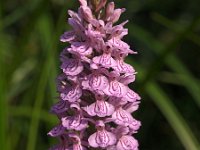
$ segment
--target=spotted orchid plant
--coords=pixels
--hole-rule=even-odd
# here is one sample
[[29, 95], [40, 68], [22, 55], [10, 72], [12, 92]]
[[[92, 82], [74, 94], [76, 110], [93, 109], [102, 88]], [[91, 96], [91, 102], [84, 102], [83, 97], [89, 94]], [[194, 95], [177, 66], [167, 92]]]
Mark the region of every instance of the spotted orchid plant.
[[139, 95], [128, 87], [128, 84], [135, 81], [135, 75], [136, 73], [133, 67], [124, 61], [128, 54], [136, 54], [136, 52], [132, 51], [129, 45], [122, 40], [123, 37], [128, 34], [128, 30], [123, 27], [129, 21], [126, 21], [118, 25], [114, 25], [119, 19], [121, 15], [125, 10], [124, 8], [116, 10], [114, 2], [107, 2], [107, 0], [79, 0], [80, 6], [77, 12], [69, 10], [68, 13], [70, 17], [67, 22], [72, 26], [72, 30], [64, 33], [60, 39], [63, 42], [67, 42], [71, 45], [65, 48], [60, 55], [62, 73], [57, 78], [57, 90], [59, 94], [59, 99], [58, 103], [54, 104], [51, 109], [52, 113], [56, 114], [60, 121], [57, 126], [52, 129], [47, 135], [60, 139], [60, 144], [49, 149], [52, 150], [105, 150], [138, 150], [138, 142], [133, 136], [142, 124], [138, 121], [130, 114], [138, 109], [140, 97]]

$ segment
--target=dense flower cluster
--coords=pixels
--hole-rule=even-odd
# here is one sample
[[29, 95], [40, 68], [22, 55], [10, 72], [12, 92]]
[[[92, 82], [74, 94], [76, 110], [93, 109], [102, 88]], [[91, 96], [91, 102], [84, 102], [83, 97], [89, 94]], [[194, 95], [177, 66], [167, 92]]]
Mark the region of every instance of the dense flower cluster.
[[138, 142], [132, 135], [137, 132], [141, 124], [141, 123], [132, 117], [131, 113], [137, 110], [138, 108], [140, 98], [138, 94], [131, 90], [128, 86], [129, 83], [134, 82], [136, 73], [133, 67], [125, 62], [123, 61], [128, 54], [135, 54], [136, 52], [132, 51], [127, 43], [123, 42], [122, 38], [128, 34], [128, 30], [123, 27], [128, 22], [126, 21], [118, 25], [113, 25], [118, 21], [120, 16], [126, 9], [115, 9], [114, 2], [109, 2], [107, 5], [107, 0], [95, 0], [88, 2], [85, 0], [79, 0], [80, 6], [77, 13], [70, 10], [67, 12], [70, 16], [68, 23], [72, 26], [73, 30], [64, 33], [60, 39], [63, 42], [67, 42], [71, 45], [64, 49], [60, 56], [60, 59], [62, 63], [61, 68], [63, 72], [57, 79], [57, 89], [60, 95], [59, 100], [51, 109], [51, 112], [57, 115], [60, 121], [61, 122], [47, 134], [53, 137], [58, 137], [60, 140], [60, 144], [50, 149], [53, 150], [89, 150], [96, 149], [119, 150], [138, 150]]

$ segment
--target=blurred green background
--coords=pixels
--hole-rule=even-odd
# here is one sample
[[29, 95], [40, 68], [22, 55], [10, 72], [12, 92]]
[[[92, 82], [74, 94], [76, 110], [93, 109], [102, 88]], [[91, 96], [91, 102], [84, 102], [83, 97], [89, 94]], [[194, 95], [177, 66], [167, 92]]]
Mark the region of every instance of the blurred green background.
[[[139, 55], [131, 56], [126, 60], [135, 67], [138, 73], [136, 82], [130, 85], [136, 91], [141, 95], [142, 101], [139, 111], [133, 115], [138, 119], [141, 120], [143, 125], [136, 136], [140, 143], [140, 150], [200, 150], [200, 57], [200, 0], [167, 0], [163, 1], [159, 0], [115, 0], [118, 7], [124, 7], [128, 9], [122, 17], [120, 21], [128, 19], [131, 21], [126, 26], [129, 30], [129, 34], [124, 40], [130, 44], [132, 48], [139, 52]], [[76, 10], [78, 6], [77, 0], [0, 0], [0, 150], [45, 150], [57, 141], [47, 136], [47, 133], [58, 121], [55, 116], [49, 114], [49, 110], [52, 104], [56, 102], [56, 96], [55, 79], [59, 72], [59, 54], [66, 45], [59, 41], [59, 36], [66, 30], [71, 29], [66, 23], [68, 9]]]

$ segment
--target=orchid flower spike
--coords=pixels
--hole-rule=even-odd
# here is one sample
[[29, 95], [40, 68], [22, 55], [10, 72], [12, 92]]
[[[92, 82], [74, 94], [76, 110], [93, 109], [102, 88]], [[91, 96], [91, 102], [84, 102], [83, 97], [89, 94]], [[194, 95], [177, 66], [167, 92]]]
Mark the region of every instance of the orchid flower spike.
[[52, 106], [50, 112], [58, 117], [59, 122], [48, 134], [49, 136], [58, 138], [60, 142], [59, 144], [49, 149], [52, 150], [89, 150], [93, 149], [106, 150], [138, 150], [139, 144], [137, 140], [134, 137], [141, 125], [141, 122], [135, 119], [132, 115], [139, 107], [141, 97], [127, 85], [135, 81], [136, 77], [136, 71], [131, 65], [125, 62], [125, 58], [130, 54], [137, 54], [137, 52], [131, 50], [129, 45], [122, 40], [124, 36], [128, 34], [128, 29], [124, 28], [125, 24], [129, 21], [126, 21], [116, 25], [125, 9], [115, 8], [116, 7], [114, 2], [109, 2], [106, 0], [78, 0], [80, 4], [77, 12], [69, 10], [68, 24], [72, 27], [72, 31], [67, 31], [60, 37], [60, 41], [70, 45], [64, 48], [60, 55], [61, 66], [60, 67], [62, 73], [58, 76], [56, 81], [57, 85], [57, 91], [59, 95], [57, 103]]

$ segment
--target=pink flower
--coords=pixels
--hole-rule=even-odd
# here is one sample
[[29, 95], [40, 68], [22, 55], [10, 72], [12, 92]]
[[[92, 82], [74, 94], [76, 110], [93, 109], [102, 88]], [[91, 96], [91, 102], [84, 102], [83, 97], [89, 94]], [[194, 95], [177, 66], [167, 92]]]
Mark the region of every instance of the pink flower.
[[83, 6], [82, 7], [81, 5], [80, 10], [84, 18], [87, 22], [89, 22], [94, 19], [91, 9], [87, 6], [85, 5]]
[[47, 134], [53, 137], [55, 137], [59, 136], [63, 134], [65, 130], [63, 126], [61, 125], [59, 125], [55, 127]]
[[71, 111], [75, 112], [74, 113], [74, 115], [72, 116], [68, 116], [64, 117], [61, 119], [63, 127], [67, 128], [69, 130], [73, 130], [80, 131], [88, 127], [88, 121], [85, 120], [82, 114], [82, 111], [79, 105], [80, 104], [74, 103], [73, 102], [70, 106]]
[[119, 19], [121, 15], [125, 10], [125, 8], [121, 8], [123, 9], [115, 9], [113, 13], [110, 17], [110, 21], [113, 23], [117, 22]]
[[60, 41], [65, 42], [73, 42], [71, 41], [75, 40], [75, 32], [73, 31], [68, 31], [70, 32], [66, 32], [60, 37]]
[[99, 91], [103, 91], [108, 85], [108, 78], [107, 80], [106, 76], [99, 74], [101, 73], [96, 72], [95, 74], [95, 72], [91, 74], [86, 77], [86, 81], [85, 79], [82, 83], [83, 88], [86, 89], [91, 90], [89, 91], [94, 91], [98, 92]]
[[72, 133], [70, 134], [69, 135], [69, 136], [72, 140], [73, 145], [68, 149], [70, 150], [88, 150], [86, 148], [82, 146], [81, 140], [79, 136], [76, 134]]
[[74, 102], [78, 100], [79, 100], [79, 99], [82, 95], [82, 91], [80, 87], [78, 86], [70, 86], [72, 87], [68, 87], [65, 92], [60, 94], [60, 96], [62, 99], [63, 100], [69, 101], [70, 102]]
[[[112, 42], [112, 40], [118, 39], [122, 39], [124, 36], [128, 34], [128, 29], [124, 29], [123, 25], [127, 23], [129, 21], [127, 21], [122, 24], [115, 26], [114, 27], [110, 29], [110, 33], [111, 35], [110, 38], [113, 39], [108, 42]], [[124, 44], [126, 45], [125, 42]]]
[[57, 145], [53, 147], [48, 150], [70, 150], [68, 148], [62, 145]]
[[63, 127], [67, 128], [69, 130], [75, 130], [80, 131], [86, 128], [87, 128], [88, 125], [86, 120], [82, 119], [82, 117], [79, 113], [79, 116], [78, 114], [73, 116], [62, 118], [62, 123]]
[[103, 100], [97, 100], [97, 101], [89, 106], [85, 107], [84, 110], [91, 116], [95, 116], [104, 117], [112, 115], [114, 111], [114, 106]]
[[141, 97], [134, 91], [130, 89], [129, 84], [135, 81], [136, 75], [135, 69], [129, 64], [125, 62], [125, 58], [130, 54], [136, 54], [136, 52], [132, 51], [129, 45], [122, 40], [124, 36], [128, 34], [128, 29], [124, 28], [125, 24], [129, 21], [122, 22], [121, 24], [115, 25], [118, 20], [125, 9], [116, 9], [114, 2], [109, 2], [107, 5], [107, 0], [96, 0], [92, 3], [86, 0], [79, 0], [80, 6], [77, 12], [69, 10], [68, 13], [69, 14], [68, 23], [72, 28], [72, 30], [66, 32], [60, 37], [60, 41], [69, 43], [70, 45], [64, 48], [60, 55], [62, 73], [58, 76], [56, 81], [57, 85], [57, 92], [59, 93], [58, 102], [51, 107], [51, 113], [55, 114], [59, 120], [59, 124], [51, 130], [47, 135], [58, 138], [60, 140], [60, 144], [51, 148], [50, 150], [88, 150], [92, 147], [101, 150], [138, 150], [138, 142], [133, 136], [138, 130], [141, 125], [140, 121], [137, 121], [132, 115], [139, 107]]
[[96, 65], [97, 66], [99, 67], [96, 68], [93, 69], [98, 69], [100, 67], [109, 68], [115, 67], [117, 65], [115, 60], [111, 57], [111, 54], [103, 53], [105, 54], [103, 54], [99, 56], [97, 56], [92, 59], [92, 63]]
[[97, 148], [98, 147], [105, 148], [116, 143], [116, 138], [114, 134], [110, 132], [109, 132], [105, 129], [105, 125], [104, 125], [103, 121], [98, 121], [96, 125], [97, 131], [98, 132], [96, 132], [89, 137], [88, 141], [90, 146]]
[[68, 51], [76, 55], [79, 55], [80, 57], [83, 56], [87, 56], [91, 55], [93, 51], [92, 46], [91, 48], [88, 42], [73, 42], [70, 49], [69, 47], [68, 50]]
[[123, 97], [127, 92], [127, 87], [123, 84], [119, 82], [116, 80], [111, 80], [109, 84], [109, 86], [106, 86], [108, 87], [104, 90], [105, 94], [110, 95], [108, 96]]
[[127, 74], [129, 73], [122, 75], [119, 77], [119, 82], [124, 83], [122, 84], [127, 85], [135, 81], [135, 74]]
[[138, 147], [139, 145], [137, 140], [131, 136], [127, 135], [125, 135], [121, 137], [118, 142], [116, 148], [116, 150], [138, 150]]
[[81, 62], [79, 61], [81, 60], [75, 59], [68, 59], [66, 60], [62, 63], [61, 68], [66, 75], [71, 75], [73, 76], [77, 75], [83, 71], [83, 66]]
[[115, 111], [112, 116], [113, 121], [117, 124], [120, 125], [127, 126], [136, 131], [138, 130], [141, 125], [140, 121], [135, 120], [131, 115], [131, 114], [122, 108], [121, 107], [116, 110]]
[[132, 90], [128, 88], [127, 91], [127, 92], [123, 97], [124, 99], [130, 102], [134, 102], [141, 99], [139, 95], [135, 92]]
[[118, 57], [120, 57], [121, 53], [123, 55], [121, 56], [125, 56], [128, 55], [129, 53], [132, 54], [137, 54], [137, 52], [135, 52], [131, 50], [130, 51], [130, 46], [126, 43], [117, 38], [113, 38], [108, 41], [111, 45], [112, 43], [112, 45], [115, 50], [114, 55]]
[[53, 105], [51, 109], [51, 112], [57, 114], [63, 113], [64, 112], [68, 110], [69, 108], [69, 102], [67, 101], [60, 100], [60, 101]]

